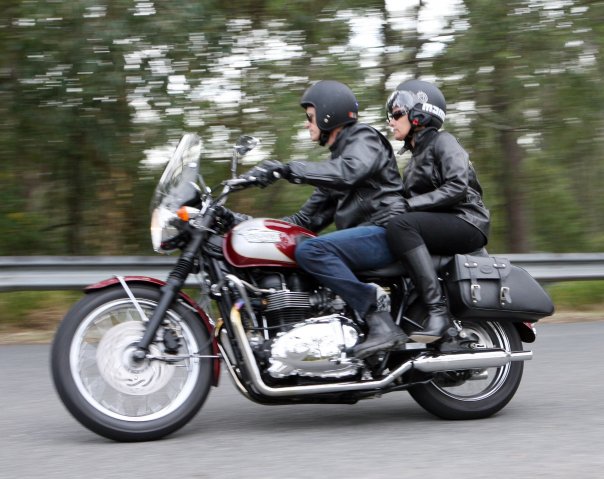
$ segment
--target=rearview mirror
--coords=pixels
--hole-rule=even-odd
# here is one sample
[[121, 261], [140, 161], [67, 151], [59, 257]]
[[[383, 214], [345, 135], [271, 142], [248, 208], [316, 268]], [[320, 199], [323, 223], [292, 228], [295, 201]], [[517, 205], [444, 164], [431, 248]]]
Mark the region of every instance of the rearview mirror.
[[232, 159], [231, 168], [232, 178], [237, 178], [237, 168], [238, 160], [254, 148], [260, 143], [260, 139], [247, 135], [241, 135], [238, 139], [233, 149], [233, 155]]

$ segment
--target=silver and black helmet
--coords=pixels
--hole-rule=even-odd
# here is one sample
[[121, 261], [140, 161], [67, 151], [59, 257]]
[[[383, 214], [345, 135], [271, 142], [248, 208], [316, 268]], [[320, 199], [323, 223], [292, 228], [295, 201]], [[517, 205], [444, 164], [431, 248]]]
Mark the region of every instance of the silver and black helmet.
[[410, 122], [415, 126], [429, 126], [437, 128], [441, 128], [445, 120], [446, 114], [446, 101], [444, 96], [440, 90], [433, 84], [425, 81], [413, 79], [404, 82], [398, 85], [397, 89], [391, 94], [386, 104], [387, 116], [390, 117], [395, 109], [403, 111], [409, 115]]

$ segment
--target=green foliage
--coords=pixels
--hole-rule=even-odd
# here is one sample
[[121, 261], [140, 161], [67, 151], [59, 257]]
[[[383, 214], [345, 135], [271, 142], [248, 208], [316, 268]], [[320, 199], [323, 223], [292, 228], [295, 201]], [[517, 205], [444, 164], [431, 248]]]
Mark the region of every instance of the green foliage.
[[[329, 152], [309, 142], [298, 100], [312, 81], [331, 77], [349, 84], [359, 99], [362, 120], [385, 132], [382, 106], [388, 92], [408, 76], [420, 76], [438, 81], [450, 102], [447, 129], [459, 136], [476, 166], [494, 222], [489, 248], [500, 252], [601, 250], [604, 246], [604, 195], [599, 194], [604, 178], [604, 116], [604, 90], [599, 86], [604, 73], [604, 3], [585, 0], [554, 2], [466, 0], [445, 17], [435, 2], [385, 2], [381, 0], [300, 0], [258, 0], [155, 2], [69, 0], [4, 0], [0, 29], [0, 187], [4, 195], [0, 207], [0, 254], [136, 254], [149, 252], [148, 203], [162, 166], [149, 167], [145, 160], [169, 151], [184, 131], [196, 131], [204, 140], [203, 174], [212, 187], [227, 175], [230, 146], [241, 133], [262, 137], [262, 154], [280, 160], [325, 158]], [[279, 217], [294, 212], [309, 195], [310, 189], [281, 182], [270, 188], [232, 196], [230, 207], [255, 215]], [[431, 17], [443, 20], [439, 32], [427, 31]]]
[[604, 303], [604, 281], [580, 281], [576, 282], [569, 282], [553, 284], [548, 286], [547, 290], [556, 306], [557, 310], [585, 310], [597, 307], [601, 308]]
[[0, 329], [10, 329], [10, 327], [47, 329], [57, 324], [71, 306], [82, 297], [82, 292], [66, 291], [58, 291], [48, 292], [6, 292], [0, 293]]

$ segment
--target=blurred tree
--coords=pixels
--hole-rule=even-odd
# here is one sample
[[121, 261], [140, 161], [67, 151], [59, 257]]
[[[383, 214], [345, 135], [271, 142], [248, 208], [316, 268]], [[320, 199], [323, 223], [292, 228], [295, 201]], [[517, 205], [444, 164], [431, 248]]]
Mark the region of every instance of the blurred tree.
[[[494, 219], [491, 248], [496, 251], [522, 252], [535, 249], [555, 251], [597, 250], [604, 248], [604, 196], [598, 192], [604, 176], [604, 163], [600, 159], [604, 140], [603, 93], [598, 84], [604, 73], [604, 2], [584, 0], [557, 2], [518, 0], [495, 3], [484, 0], [451, 0], [446, 6], [429, 0], [411, 2], [343, 0], [254, 0], [165, 2], [70, 0], [4, 0], [0, 28], [0, 175], [3, 200], [0, 204], [0, 254], [125, 254], [148, 253], [148, 203], [162, 164], [184, 130], [198, 132], [204, 140], [203, 172], [212, 187], [228, 174], [229, 147], [242, 132], [263, 138], [258, 157], [321, 159], [329, 152], [309, 142], [299, 98], [312, 81], [331, 77], [349, 84], [359, 99], [362, 119], [387, 133], [382, 109], [387, 94], [403, 79], [419, 76], [440, 83], [450, 103], [447, 128], [460, 137], [476, 163]], [[255, 215], [279, 216], [293, 212], [306, 198], [312, 189], [280, 182], [269, 188], [233, 196], [231, 207]], [[440, 18], [439, 29], [427, 28]]]
[[[2, 99], [6, 99], [5, 134], [0, 145], [3, 156], [24, 158], [22, 175], [17, 165], [6, 176], [11, 184], [16, 177], [15, 203], [2, 205], [2, 223], [16, 234], [4, 236], [3, 250], [23, 253], [112, 254], [146, 251], [147, 207], [153, 177], [160, 172], [141, 167], [141, 160], [169, 142], [173, 145], [184, 130], [199, 130], [206, 143], [204, 173], [213, 185], [228, 172], [224, 161], [230, 155], [226, 148], [242, 131], [263, 137], [265, 155], [287, 160], [290, 156], [327, 153], [297, 144], [304, 116], [297, 102], [310, 81], [330, 77], [353, 85], [364, 78], [355, 53], [346, 51], [350, 33], [350, 18], [384, 3], [360, 1], [306, 2], [265, 1], [153, 3], [117, 0], [107, 5], [84, 1], [11, 1], [1, 33], [1, 47], [6, 53], [2, 75]], [[291, 213], [309, 193], [299, 186], [284, 202], [286, 183], [265, 191], [235, 199], [235, 206], [246, 206], [253, 215], [271, 207], [274, 214]], [[22, 243], [23, 234], [14, 226], [18, 218], [32, 222], [22, 226], [35, 231], [44, 241]], [[40, 117], [53, 117], [53, 122], [40, 121]]]
[[460, 19], [460, 29], [450, 46], [435, 67], [441, 77], [447, 79], [446, 91], [458, 101], [466, 103], [462, 113], [471, 120], [463, 135], [481, 170], [487, 173], [485, 185], [487, 201], [494, 214], [493, 238], [496, 249], [513, 252], [526, 252], [536, 248], [557, 251], [565, 251], [587, 247], [585, 225], [592, 213], [583, 211], [577, 199], [581, 196], [592, 199], [587, 204], [600, 197], [585, 178], [580, 181], [582, 192], [565, 193], [577, 179], [580, 171], [595, 173], [602, 168], [578, 167], [580, 159], [568, 160], [577, 154], [577, 139], [590, 135], [585, 140], [583, 161], [597, 162], [596, 147], [603, 137], [573, 126], [588, 111], [601, 110], [601, 94], [576, 87], [596, 80], [601, 74], [586, 65], [586, 54], [600, 56], [599, 49], [586, 47], [586, 36], [595, 41], [594, 29], [600, 29], [601, 16], [590, 14], [602, 4], [581, 7], [579, 2], [544, 2], [512, 1], [495, 4], [481, 0], [465, 0], [465, 13]]

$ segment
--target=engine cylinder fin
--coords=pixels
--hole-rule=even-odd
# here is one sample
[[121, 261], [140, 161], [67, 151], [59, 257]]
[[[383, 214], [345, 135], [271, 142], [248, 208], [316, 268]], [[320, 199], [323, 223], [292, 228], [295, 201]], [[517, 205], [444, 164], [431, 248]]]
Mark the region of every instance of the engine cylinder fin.
[[310, 308], [310, 295], [306, 292], [293, 292], [284, 290], [272, 293], [267, 296], [267, 304], [264, 311], [272, 311], [293, 308], [297, 308], [306, 309]]

